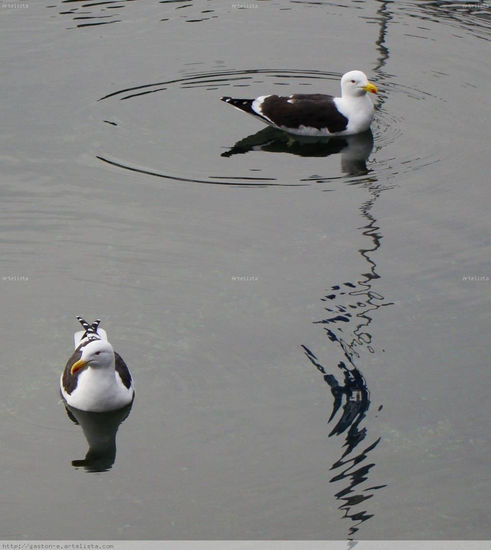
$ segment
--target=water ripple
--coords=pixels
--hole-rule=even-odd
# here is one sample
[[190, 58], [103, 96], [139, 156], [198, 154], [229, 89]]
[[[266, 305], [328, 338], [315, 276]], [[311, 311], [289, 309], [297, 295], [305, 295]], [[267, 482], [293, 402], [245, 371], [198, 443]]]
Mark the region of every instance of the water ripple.
[[[357, 137], [317, 140], [298, 138], [267, 128], [250, 135], [240, 135], [240, 127], [250, 128], [250, 121], [236, 113], [229, 113], [218, 100], [221, 95], [228, 94], [253, 97], [282, 86], [292, 91], [301, 87], [316, 91], [337, 92], [341, 74], [328, 71], [296, 69], [251, 69], [233, 70], [221, 68], [211, 71], [196, 71], [194, 67], [181, 76], [123, 88], [106, 94], [98, 100], [103, 112], [101, 118], [104, 123], [113, 127], [114, 131], [105, 141], [105, 150], [96, 155], [100, 160], [118, 167], [145, 174], [183, 182], [241, 185], [303, 185], [333, 182], [344, 177], [389, 178], [397, 174], [426, 166], [437, 160], [429, 155], [425, 158], [409, 149], [405, 157], [384, 156], [385, 151], [403, 137], [406, 121], [388, 108], [388, 97], [402, 95], [406, 101], [436, 100], [429, 93], [393, 81], [389, 76], [381, 83], [381, 92], [373, 129], [373, 137], [363, 143]], [[225, 122], [233, 119], [236, 137], [232, 143], [223, 144], [231, 130]], [[180, 151], [193, 151], [192, 161], [176, 163]], [[213, 135], [213, 139], [203, 140], [202, 130], [195, 130], [197, 118], [202, 129]], [[277, 163], [264, 153], [282, 153], [282, 163]], [[309, 157], [309, 164], [295, 162], [289, 157]], [[122, 133], [117, 133], [122, 126], [126, 129], [125, 142], [117, 145]], [[132, 150], [132, 158], [117, 151], [119, 147]], [[167, 105], [178, 107], [182, 111], [172, 113]], [[340, 155], [340, 163], [328, 159]], [[223, 120], [223, 125], [217, 125], [216, 120]], [[130, 106], [117, 107], [124, 102]], [[255, 172], [253, 177], [245, 172]]]

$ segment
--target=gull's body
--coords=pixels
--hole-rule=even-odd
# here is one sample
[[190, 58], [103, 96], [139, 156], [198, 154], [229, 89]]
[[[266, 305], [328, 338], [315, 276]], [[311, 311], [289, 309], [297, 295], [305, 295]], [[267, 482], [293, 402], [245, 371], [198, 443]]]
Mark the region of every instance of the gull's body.
[[98, 321], [91, 326], [79, 317], [80, 321], [86, 330], [67, 363], [60, 379], [60, 385], [61, 393], [68, 405], [77, 409], [94, 412], [104, 412], [120, 409], [131, 403], [134, 397], [134, 390], [132, 378], [128, 368], [120, 355], [115, 352], [105, 337], [105, 332], [98, 328]]
[[261, 96], [255, 99], [236, 99], [229, 97], [220, 98], [240, 110], [258, 118], [267, 124], [289, 133], [297, 135], [326, 137], [331, 136], [344, 136], [357, 134], [369, 130], [374, 114], [374, 105], [366, 93], [377, 93], [377, 88], [369, 81], [363, 72], [355, 70], [344, 74], [341, 80], [341, 97], [335, 97], [323, 94], [293, 94], [289, 96], [267, 95]]

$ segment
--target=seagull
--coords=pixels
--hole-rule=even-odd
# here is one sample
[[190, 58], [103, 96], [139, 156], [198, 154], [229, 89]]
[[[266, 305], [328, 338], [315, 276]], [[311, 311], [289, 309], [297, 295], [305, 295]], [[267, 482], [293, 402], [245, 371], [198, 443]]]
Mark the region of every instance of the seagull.
[[119, 354], [114, 351], [112, 345], [108, 342], [106, 332], [99, 327], [100, 319], [91, 324], [80, 317], [76, 317], [85, 329], [74, 334], [75, 351], [68, 360], [60, 379], [60, 387], [62, 396], [68, 405], [82, 411], [97, 412], [111, 411], [123, 408], [132, 402], [134, 398], [134, 388], [132, 378], [127, 366]]
[[309, 136], [325, 137], [330, 136], [346, 136], [364, 132], [369, 129], [374, 115], [374, 106], [367, 93], [377, 94], [378, 90], [376, 86], [367, 80], [367, 76], [362, 71], [352, 70], [343, 75], [341, 79], [341, 98], [323, 94], [294, 94], [289, 96], [267, 95], [258, 97], [254, 99], [237, 99], [230, 97], [221, 97], [221, 100], [244, 112], [252, 115], [260, 119], [267, 124], [291, 134]]

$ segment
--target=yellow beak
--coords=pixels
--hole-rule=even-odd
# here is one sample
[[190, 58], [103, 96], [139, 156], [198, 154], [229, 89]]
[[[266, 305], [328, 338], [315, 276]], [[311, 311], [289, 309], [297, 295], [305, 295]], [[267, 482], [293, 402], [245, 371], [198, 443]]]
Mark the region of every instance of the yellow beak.
[[363, 87], [364, 90], [368, 92], [376, 94], [378, 91], [377, 87], [373, 84], [369, 82], [366, 86]]
[[87, 365], [87, 362], [82, 360], [79, 360], [73, 364], [71, 368], [71, 373], [73, 376], [73, 374]]

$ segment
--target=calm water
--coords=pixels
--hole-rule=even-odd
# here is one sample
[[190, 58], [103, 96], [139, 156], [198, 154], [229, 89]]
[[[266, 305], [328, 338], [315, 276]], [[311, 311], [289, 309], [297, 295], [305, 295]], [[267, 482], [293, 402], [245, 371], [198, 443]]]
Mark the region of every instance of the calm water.
[[[2, 327], [0, 408], [2, 513], [0, 539], [490, 539], [489, 394], [489, 108], [490, 6], [488, 2], [276, 1], [142, 1], [94, 2], [47, 0], [1, 4], [0, 182]], [[361, 68], [380, 89], [373, 134], [326, 145], [292, 141], [218, 101], [221, 95], [251, 97], [272, 91], [337, 93], [342, 72]], [[137, 394], [132, 410], [102, 418], [66, 410], [58, 395], [58, 377], [70, 354], [77, 313], [91, 320], [101, 316], [111, 341], [133, 371]]]

